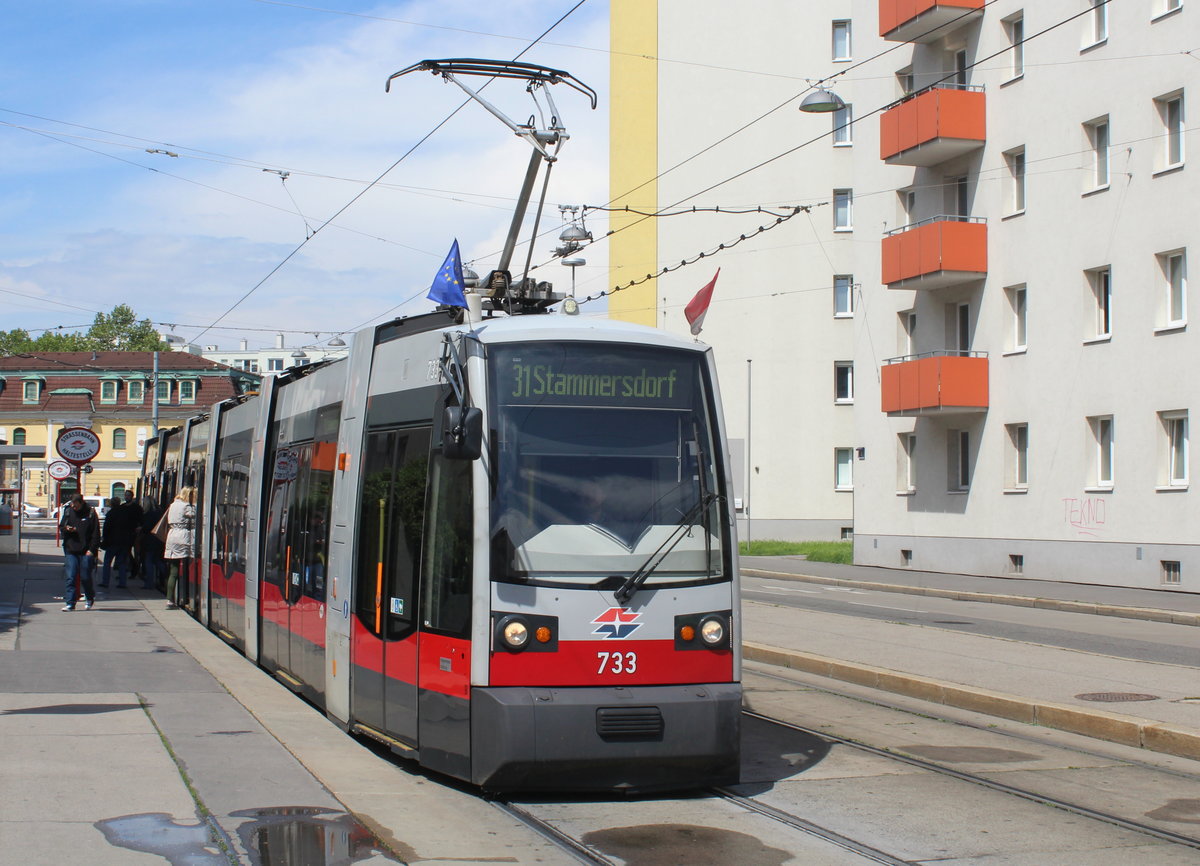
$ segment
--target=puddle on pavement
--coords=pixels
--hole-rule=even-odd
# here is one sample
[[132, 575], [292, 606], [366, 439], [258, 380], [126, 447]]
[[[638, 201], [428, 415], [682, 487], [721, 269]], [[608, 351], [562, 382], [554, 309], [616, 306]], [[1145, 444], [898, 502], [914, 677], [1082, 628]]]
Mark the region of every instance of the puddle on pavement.
[[1176, 799], [1169, 801], [1162, 807], [1146, 813], [1146, 817], [1156, 820], [1179, 823], [1196, 824], [1200, 825], [1200, 799]]
[[793, 858], [790, 853], [766, 845], [756, 837], [735, 831], [693, 825], [664, 824], [605, 829], [585, 834], [581, 841], [588, 846], [608, 856], [619, 858], [629, 866], [676, 866], [682, 862], [693, 866], [726, 866], [737, 863], [754, 864], [758, 866], [779, 866]]
[[162, 856], [174, 866], [229, 866], [230, 859], [221, 852], [207, 823], [182, 824], [175, 821], [171, 815], [164, 813], [146, 813], [125, 816], [99, 821], [94, 824], [104, 834], [109, 843], [115, 847]]
[[40, 714], [49, 715], [80, 715], [116, 712], [127, 710], [142, 710], [141, 704], [135, 703], [109, 703], [107, 704], [66, 704], [12, 709], [0, 711], [0, 715]]
[[928, 745], [914, 745], [900, 747], [904, 752], [933, 761], [947, 763], [1012, 763], [1038, 760], [1038, 756], [1018, 751], [998, 748], [980, 747], [959, 747]]
[[231, 816], [254, 819], [238, 827], [238, 833], [256, 866], [345, 866], [366, 861], [377, 863], [402, 863], [417, 859], [411, 850], [400, 851], [406, 860], [397, 859], [371, 831], [349, 814], [316, 807], [276, 807], [232, 812]]

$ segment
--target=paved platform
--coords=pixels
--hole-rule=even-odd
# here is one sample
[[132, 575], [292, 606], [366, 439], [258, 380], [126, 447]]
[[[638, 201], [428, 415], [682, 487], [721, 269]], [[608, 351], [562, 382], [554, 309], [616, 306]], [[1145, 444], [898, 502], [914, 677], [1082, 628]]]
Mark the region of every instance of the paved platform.
[[[742, 557], [743, 574], [846, 587], [936, 596], [964, 601], [1042, 607], [1081, 616], [1103, 615], [1150, 621], [1163, 630], [1164, 639], [1195, 650], [1196, 666], [1144, 662], [947, 630], [914, 628], [900, 623], [818, 613], [764, 604], [744, 604], [745, 658], [938, 703], [1184, 757], [1200, 759], [1200, 631], [1200, 596], [1185, 593], [966, 576], [812, 563], [798, 557]], [[1149, 694], [1156, 700], [1100, 705], [1075, 697], [1083, 693], [1116, 695]]]

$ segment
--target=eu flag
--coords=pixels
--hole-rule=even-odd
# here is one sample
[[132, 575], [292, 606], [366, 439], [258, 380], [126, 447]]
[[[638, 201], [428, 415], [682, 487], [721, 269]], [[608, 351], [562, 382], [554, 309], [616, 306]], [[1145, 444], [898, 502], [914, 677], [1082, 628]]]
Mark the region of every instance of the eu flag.
[[432, 284], [426, 298], [442, 305], [466, 308], [467, 304], [464, 292], [464, 280], [458, 242], [456, 238], [449, 253]]

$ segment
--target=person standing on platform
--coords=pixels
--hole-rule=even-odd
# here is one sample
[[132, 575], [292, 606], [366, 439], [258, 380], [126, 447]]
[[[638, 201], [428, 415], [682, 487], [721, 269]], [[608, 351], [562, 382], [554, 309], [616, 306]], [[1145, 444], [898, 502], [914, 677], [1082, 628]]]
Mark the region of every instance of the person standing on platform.
[[138, 551], [143, 588], [164, 591], [163, 577], [164, 541], [157, 536], [154, 531], [163, 513], [152, 496], [144, 496], [140, 509], [141, 515], [140, 528], [135, 541]]
[[114, 562], [117, 573], [117, 588], [126, 588], [130, 569], [131, 550], [133, 545], [136, 528], [133, 512], [125, 505], [119, 497], [113, 497], [110, 502], [110, 509], [104, 520], [101, 535], [101, 546], [105, 551], [99, 586], [106, 589], [110, 584]]
[[181, 488], [168, 510], [168, 523], [170, 527], [166, 542], [164, 555], [169, 565], [167, 584], [167, 608], [172, 609], [179, 606], [180, 600], [176, 595], [180, 577], [185, 579], [189, 562], [194, 553], [193, 541], [196, 513], [194, 504], [196, 488], [190, 486]]
[[100, 523], [96, 512], [86, 504], [81, 494], [76, 493], [72, 498], [68, 507], [63, 509], [59, 524], [59, 529], [65, 560], [65, 582], [63, 611], [74, 611], [81, 584], [85, 611], [93, 607], [95, 596], [93, 577], [100, 540]]
[[139, 539], [143, 514], [142, 507], [137, 501], [131, 489], [125, 489], [124, 494], [124, 501], [123, 508], [128, 509], [128, 517], [129, 523], [133, 528], [133, 540], [131, 544], [131, 550], [128, 574], [130, 580], [140, 574], [142, 566]]

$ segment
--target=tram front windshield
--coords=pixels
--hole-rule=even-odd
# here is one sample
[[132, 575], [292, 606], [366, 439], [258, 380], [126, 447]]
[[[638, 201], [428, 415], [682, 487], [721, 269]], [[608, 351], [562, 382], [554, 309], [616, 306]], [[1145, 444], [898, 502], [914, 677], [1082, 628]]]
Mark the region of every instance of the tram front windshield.
[[718, 471], [710, 380], [701, 354], [617, 343], [498, 344], [489, 348], [494, 467], [491, 530], [492, 574], [498, 580], [596, 585], [649, 569], [646, 587], [722, 579], [728, 528], [721, 519], [722, 480]]

